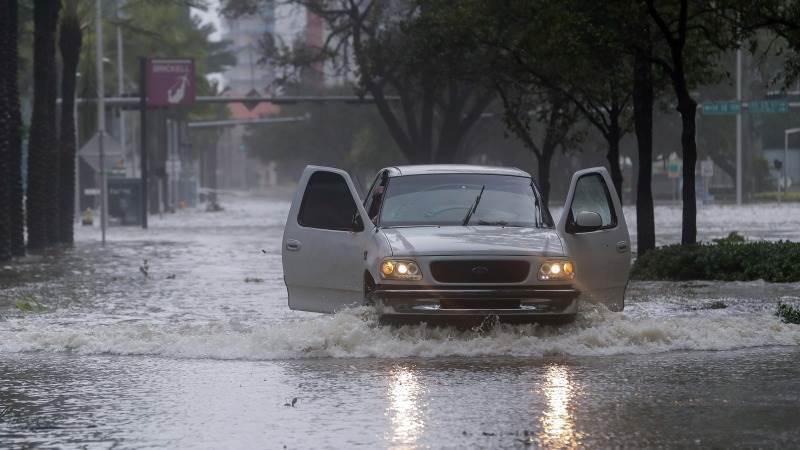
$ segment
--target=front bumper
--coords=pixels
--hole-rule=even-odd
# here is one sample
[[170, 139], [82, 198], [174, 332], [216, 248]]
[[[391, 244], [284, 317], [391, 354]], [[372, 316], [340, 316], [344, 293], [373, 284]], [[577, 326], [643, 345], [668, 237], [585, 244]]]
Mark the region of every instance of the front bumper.
[[379, 313], [385, 317], [411, 318], [442, 317], [484, 317], [489, 316], [531, 318], [553, 316], [570, 316], [576, 314], [578, 309], [578, 299], [580, 292], [570, 285], [527, 286], [429, 286], [378, 285], [367, 297], [378, 306]]

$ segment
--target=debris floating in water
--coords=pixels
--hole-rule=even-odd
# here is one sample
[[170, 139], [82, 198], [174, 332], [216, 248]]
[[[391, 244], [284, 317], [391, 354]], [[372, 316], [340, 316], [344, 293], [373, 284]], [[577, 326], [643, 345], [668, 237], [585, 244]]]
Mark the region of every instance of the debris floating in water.
[[149, 271], [148, 260], [144, 259], [142, 264], [139, 268], [140, 273], [142, 273], [146, 279], [149, 275]]

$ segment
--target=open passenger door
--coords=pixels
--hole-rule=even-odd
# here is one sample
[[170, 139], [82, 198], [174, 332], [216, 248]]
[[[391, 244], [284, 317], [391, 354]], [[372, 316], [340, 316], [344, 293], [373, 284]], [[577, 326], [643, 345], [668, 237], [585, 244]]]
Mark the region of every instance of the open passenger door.
[[360, 200], [354, 183], [346, 172], [335, 168], [307, 166], [302, 175], [290, 209], [282, 241], [282, 259], [285, 283], [287, 287], [289, 308], [296, 310], [332, 313], [348, 305], [363, 303], [363, 263], [366, 235], [365, 224], [371, 224]]
[[605, 304], [611, 311], [621, 311], [624, 307], [624, 296], [629, 276], [631, 256], [630, 252], [629, 235], [619, 198], [607, 170], [601, 167], [580, 170], [573, 175], [565, 206], [557, 226], [571, 257], [574, 261], [576, 286], [582, 293], [582, 297], [592, 302]]

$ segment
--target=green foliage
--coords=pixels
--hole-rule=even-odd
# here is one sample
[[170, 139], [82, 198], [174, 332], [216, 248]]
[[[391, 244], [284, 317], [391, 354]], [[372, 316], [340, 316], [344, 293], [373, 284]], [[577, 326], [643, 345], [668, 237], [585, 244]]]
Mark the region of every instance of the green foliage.
[[744, 236], [735, 231], [731, 231], [727, 236], [723, 238], [713, 239], [712, 241], [717, 244], [722, 245], [740, 244], [746, 242]]
[[15, 307], [20, 311], [30, 313], [40, 313], [46, 311], [47, 307], [38, 302], [33, 296], [27, 295], [22, 297], [15, 302]]
[[661, 247], [641, 255], [634, 264], [631, 275], [633, 279], [646, 280], [711, 280], [740, 281], [761, 279], [771, 282], [800, 282], [800, 243], [785, 241], [772, 242], [762, 241], [749, 242], [736, 233], [732, 233], [726, 238], [715, 240], [715, 244], [681, 245], [673, 245]]
[[[415, 163], [463, 161], [461, 150], [470, 130], [494, 97], [492, 89], [481, 74], [489, 61], [484, 48], [473, 45], [455, 45], [454, 41], [469, 36], [437, 26], [440, 18], [461, 14], [460, 4], [447, 0], [396, 2], [382, 1], [354, 2], [347, 0], [287, 0], [286, 3], [298, 5], [315, 14], [323, 21], [327, 33], [324, 44], [305, 42], [301, 36], [293, 43], [281, 42], [279, 37], [268, 37], [261, 42], [263, 61], [267, 61], [278, 71], [277, 82], [287, 84], [319, 80], [324, 61], [325, 72], [344, 75], [350, 80], [354, 74], [357, 81], [356, 94], [370, 94], [390, 136], [407, 161]], [[260, 5], [273, 5], [271, 0], [222, 0], [223, 13], [234, 15], [254, 13]]]
[[784, 323], [800, 324], [800, 308], [794, 307], [788, 304], [782, 303], [784, 302], [779, 302], [777, 308], [776, 315], [781, 318]]
[[752, 199], [758, 201], [772, 202], [779, 201], [796, 202], [800, 202], [800, 192], [795, 192], [791, 191], [787, 193], [774, 191], [772, 192], [761, 192], [753, 194]]
[[[103, 2], [103, 13], [104, 55], [110, 62], [104, 65], [104, 82], [106, 95], [116, 95], [118, 91], [116, 26], [121, 28], [123, 40], [123, 52], [124, 84], [122, 90], [127, 95], [138, 94], [139, 58], [143, 56], [158, 57], [188, 57], [194, 59], [196, 76], [197, 95], [216, 95], [218, 87], [206, 78], [207, 74], [221, 71], [236, 62], [228, 41], [210, 42], [210, 36], [214, 31], [213, 25], [200, 24], [200, 19], [191, 16], [189, 4], [180, 0], [172, 0], [156, 2], [145, 0], [130, 0], [120, 9], [118, 18], [113, 2]], [[79, 97], [95, 97], [97, 90], [96, 51], [97, 47], [94, 3], [87, 0], [67, 0], [65, 4], [65, 17], [80, 20], [83, 33], [83, 41], [78, 68], [79, 76], [77, 91]], [[84, 142], [94, 134], [96, 126], [96, 105], [84, 104], [79, 107], [79, 135]], [[192, 118], [227, 118], [227, 109], [221, 104], [193, 106], [191, 113]], [[187, 115], [189, 111], [177, 109], [176, 114]]]

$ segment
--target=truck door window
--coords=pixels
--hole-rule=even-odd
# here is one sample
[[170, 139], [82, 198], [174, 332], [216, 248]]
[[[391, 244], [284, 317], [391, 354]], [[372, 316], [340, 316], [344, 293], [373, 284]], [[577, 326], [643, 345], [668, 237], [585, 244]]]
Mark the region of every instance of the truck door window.
[[360, 228], [356, 226], [357, 208], [351, 192], [344, 178], [340, 175], [335, 173], [321, 171], [313, 173], [309, 179], [303, 198], [297, 220], [302, 227], [336, 230], [345, 230], [360, 231], [364, 229], [362, 224]]
[[601, 175], [594, 173], [580, 177], [575, 186], [574, 196], [570, 209], [569, 224], [574, 224], [574, 218], [581, 212], [586, 211], [598, 213], [602, 220], [602, 228], [612, 228], [616, 226], [617, 220], [610, 194], [603, 178]]
[[388, 173], [384, 171], [376, 177], [376, 179], [371, 188], [367, 196], [365, 203], [365, 207], [370, 218], [373, 223], [377, 224], [377, 222], [381, 207], [388, 179]]

